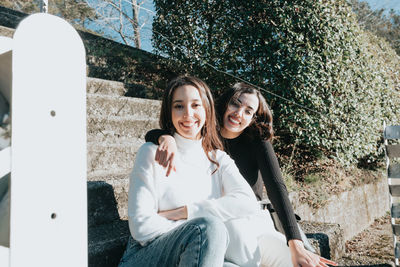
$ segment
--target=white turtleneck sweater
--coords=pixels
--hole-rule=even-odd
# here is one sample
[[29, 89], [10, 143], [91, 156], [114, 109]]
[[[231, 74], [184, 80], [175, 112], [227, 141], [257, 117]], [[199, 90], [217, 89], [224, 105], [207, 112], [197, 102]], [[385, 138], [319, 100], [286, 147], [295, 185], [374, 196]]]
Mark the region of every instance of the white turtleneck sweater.
[[[248, 218], [261, 212], [251, 188], [239, 172], [233, 160], [223, 151], [216, 150], [216, 159], [220, 165], [217, 171], [213, 173], [217, 166], [209, 161], [204, 151], [200, 140], [191, 140], [184, 138], [178, 134], [174, 134], [178, 150], [176, 157], [176, 172], [171, 172], [170, 177], [165, 176], [167, 170], [154, 161], [157, 146], [149, 142], [142, 145], [137, 154], [135, 163], [130, 178], [128, 205], [129, 227], [133, 238], [144, 245], [160, 235], [167, 232], [181, 224], [187, 220], [171, 221], [157, 214], [160, 211], [173, 209], [187, 205], [188, 220], [199, 217], [215, 216], [225, 222], [229, 232], [238, 230], [235, 226], [235, 220], [240, 218]], [[247, 252], [243, 252], [243, 244], [230, 244], [228, 249], [235, 255], [250, 254]], [[230, 239], [238, 240], [230, 235]], [[243, 220], [237, 225], [243, 225]], [[252, 257], [251, 254], [244, 257]]]

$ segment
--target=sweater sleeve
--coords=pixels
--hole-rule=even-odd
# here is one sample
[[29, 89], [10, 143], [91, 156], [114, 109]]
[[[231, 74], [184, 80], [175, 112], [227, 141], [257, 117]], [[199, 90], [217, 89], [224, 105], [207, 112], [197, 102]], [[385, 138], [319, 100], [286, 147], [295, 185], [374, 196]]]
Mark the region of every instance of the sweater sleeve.
[[154, 172], [153, 161], [155, 150], [155, 144], [147, 143], [142, 145], [137, 154], [133, 170], [130, 176], [130, 180], [128, 200], [128, 216], [129, 226], [132, 237], [142, 245], [144, 245], [158, 236], [174, 228], [182, 222], [180, 221], [172, 221], [158, 215], [158, 210], [157, 197], [154, 178]]
[[158, 140], [160, 136], [165, 135], [170, 135], [170, 133], [166, 130], [158, 129], [155, 129], [148, 131], [145, 136], [145, 141], [147, 142], [151, 142], [156, 145], [160, 145], [159, 144]]
[[260, 209], [252, 190], [240, 173], [233, 160], [224, 152], [218, 151], [222, 154], [219, 161], [218, 161], [220, 165], [218, 171], [217, 170], [220, 179], [222, 190], [222, 196], [219, 198], [205, 200], [187, 205], [188, 215], [188, 219], [199, 217], [215, 216], [219, 218], [223, 221], [238, 218], [257, 213]]
[[257, 161], [268, 196], [277, 213], [285, 232], [287, 240], [297, 239], [301, 240], [301, 236], [298, 227], [292, 206], [289, 199], [287, 189], [283, 180], [281, 172], [277, 158], [272, 145], [269, 141], [261, 141], [261, 144], [257, 144]]

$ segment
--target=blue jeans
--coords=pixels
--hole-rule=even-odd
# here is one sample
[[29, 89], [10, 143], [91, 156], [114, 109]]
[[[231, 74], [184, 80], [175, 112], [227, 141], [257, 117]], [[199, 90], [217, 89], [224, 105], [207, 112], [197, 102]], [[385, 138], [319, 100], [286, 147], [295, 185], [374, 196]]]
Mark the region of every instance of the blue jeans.
[[229, 241], [228, 233], [223, 222], [216, 218], [197, 218], [188, 221], [168, 232], [163, 234], [144, 246], [142, 246], [130, 236], [127, 247], [118, 267], [130, 267], [141, 266], [162, 267], [177, 266], [188, 267], [192, 266], [201, 267], [221, 267], [224, 263], [224, 257]]

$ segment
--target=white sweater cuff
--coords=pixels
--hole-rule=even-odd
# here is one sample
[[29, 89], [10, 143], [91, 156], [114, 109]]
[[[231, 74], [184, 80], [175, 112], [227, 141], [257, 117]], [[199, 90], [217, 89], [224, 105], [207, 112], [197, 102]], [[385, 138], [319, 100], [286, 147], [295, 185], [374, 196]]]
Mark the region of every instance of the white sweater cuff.
[[187, 218], [188, 220], [199, 217], [198, 215], [200, 208], [198, 205], [191, 203], [193, 204], [189, 204], [185, 207], [187, 207]]

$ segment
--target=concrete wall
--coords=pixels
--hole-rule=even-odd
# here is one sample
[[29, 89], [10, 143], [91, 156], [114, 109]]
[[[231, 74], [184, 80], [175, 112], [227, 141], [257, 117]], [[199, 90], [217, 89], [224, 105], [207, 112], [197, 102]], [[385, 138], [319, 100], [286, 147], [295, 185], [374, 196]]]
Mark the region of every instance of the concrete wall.
[[310, 207], [306, 204], [301, 204], [297, 195], [295, 192], [290, 194], [291, 199], [296, 213], [299, 214], [302, 220], [329, 223], [336, 223], [340, 225], [344, 233], [344, 239], [348, 240], [366, 228], [377, 218], [384, 216], [389, 210], [388, 186], [386, 177], [384, 177], [375, 183], [365, 185], [353, 188], [351, 191], [344, 192], [338, 195], [332, 195], [325, 206], [317, 210]]

